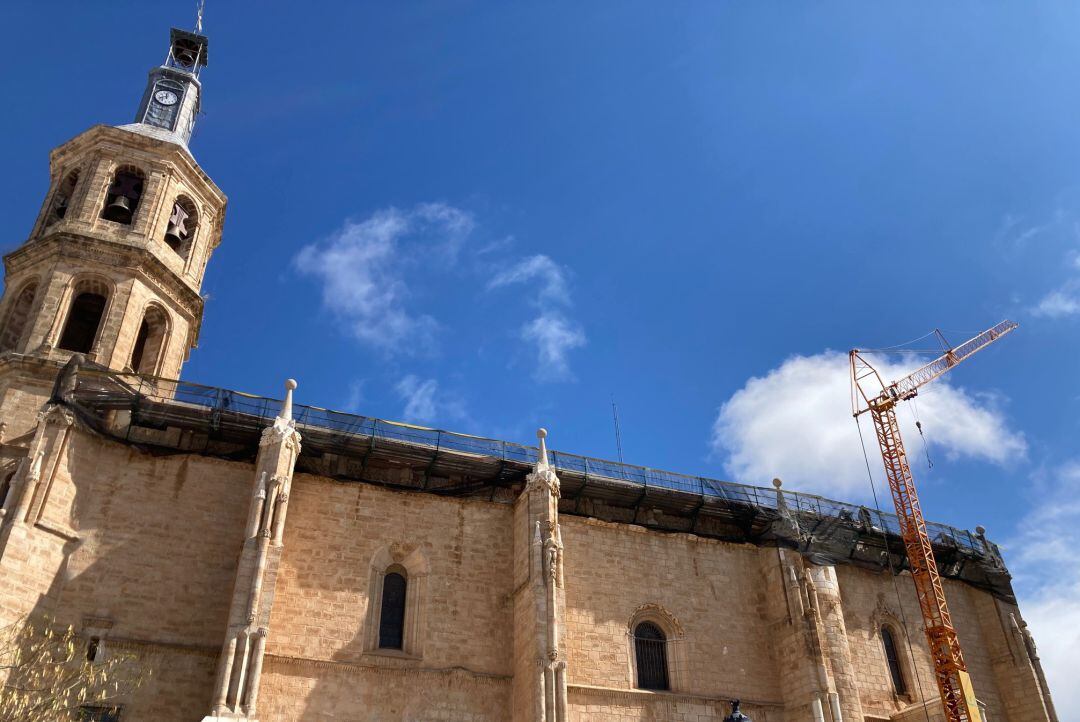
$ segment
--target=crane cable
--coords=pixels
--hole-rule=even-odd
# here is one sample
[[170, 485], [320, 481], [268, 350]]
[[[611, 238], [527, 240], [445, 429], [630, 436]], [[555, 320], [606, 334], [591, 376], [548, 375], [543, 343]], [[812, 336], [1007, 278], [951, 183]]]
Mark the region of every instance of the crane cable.
[[863, 350], [876, 351], [886, 351], [903, 350], [903, 347], [913, 344], [934, 335], [937, 331], [935, 330], [916, 338], [891, 346], [874, 349], [865, 349]]
[[933, 470], [934, 464], [929, 454], [928, 445], [919, 416], [916, 397], [912, 395], [911, 402], [912, 400], [911, 412], [915, 421], [915, 425], [921, 438], [924, 452], [928, 465], [929, 470]]
[[[897, 580], [897, 573], [893, 563], [886, 531], [882, 523], [881, 533], [893, 586], [904, 629], [909, 655], [910, 665], [915, 674], [917, 684], [919, 691], [919, 698], [927, 722], [931, 722], [925, 699], [925, 695], [919, 671], [915, 659], [911, 637], [908, 628], [908, 623]], [[879, 522], [881, 521], [883, 512], [881, 510], [875, 483], [873, 477], [859, 417], [853, 417], [857, 427], [869, 481]]]

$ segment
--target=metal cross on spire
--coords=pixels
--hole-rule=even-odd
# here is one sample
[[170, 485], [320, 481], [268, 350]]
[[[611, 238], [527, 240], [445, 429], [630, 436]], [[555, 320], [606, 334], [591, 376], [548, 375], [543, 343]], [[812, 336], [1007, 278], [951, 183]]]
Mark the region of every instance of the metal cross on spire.
[[205, 0], [200, 0], [199, 3], [197, 13], [197, 18], [195, 30], [196, 34], [202, 34], [203, 17], [205, 5]]

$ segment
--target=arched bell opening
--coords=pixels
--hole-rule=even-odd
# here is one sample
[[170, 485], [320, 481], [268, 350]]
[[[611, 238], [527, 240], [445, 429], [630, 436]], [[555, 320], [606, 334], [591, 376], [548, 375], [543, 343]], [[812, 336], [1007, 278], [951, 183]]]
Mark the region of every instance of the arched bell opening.
[[0, 509], [7, 509], [7, 498], [11, 490], [16, 470], [12, 470], [4, 474], [0, 484]]
[[65, 218], [71, 205], [79, 178], [79, 170], [73, 170], [67, 174], [61, 182], [53, 198], [46, 221], [47, 226]]
[[126, 225], [131, 225], [140, 203], [144, 188], [145, 176], [141, 170], [133, 166], [122, 166], [115, 174], [107, 192], [104, 206], [101, 215], [103, 219]]
[[168, 316], [162, 308], [156, 305], [149, 305], [145, 312], [133, 348], [130, 366], [134, 372], [144, 375], [159, 375], [161, 361], [168, 336]]
[[175, 199], [164, 236], [165, 243], [181, 257], [186, 259], [194, 242], [199, 220], [197, 207], [193, 201], [186, 196], [181, 195]]
[[39, 285], [36, 279], [25, 284], [18, 293], [5, 319], [2, 332], [0, 332], [0, 352], [16, 350], [21, 340], [28, 323], [36, 298]]
[[104, 281], [93, 279], [84, 279], [75, 286], [70, 307], [63, 331], [60, 338], [59, 348], [80, 353], [91, 353], [97, 339], [108, 302], [110, 289]]

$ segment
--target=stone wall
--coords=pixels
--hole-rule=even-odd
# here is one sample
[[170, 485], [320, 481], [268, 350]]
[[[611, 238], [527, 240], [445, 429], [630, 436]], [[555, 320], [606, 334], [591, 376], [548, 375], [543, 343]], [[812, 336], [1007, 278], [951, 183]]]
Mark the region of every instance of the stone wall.
[[0, 558], [0, 568], [8, 584], [0, 585], [0, 603], [5, 623], [25, 614], [46, 614], [85, 633], [101, 636], [105, 655], [120, 650], [138, 657], [151, 672], [149, 684], [125, 705], [125, 719], [170, 720], [200, 719], [188, 710], [207, 704], [235, 570], [249, 465], [185, 455], [154, 457], [71, 426], [58, 429], [45, 463], [39, 487], [40, 505], [31, 510], [34, 524], [13, 529]]
[[[888, 572], [876, 573], [851, 567], [837, 567], [844, 611], [860, 695], [866, 714], [887, 717], [911, 705], [937, 699], [938, 693], [931, 659], [922, 629], [921, 616], [911, 577], [906, 571], [897, 577], [895, 588]], [[994, 601], [991, 596], [962, 584], [945, 580], [946, 597], [968, 664], [977, 698], [985, 704], [990, 720], [1007, 719], [1001, 704], [990, 646], [1001, 642], [1003, 635], [1001, 628], [982, 629], [973, 603], [978, 597]], [[908, 695], [896, 695], [891, 682], [879, 631], [885, 623], [900, 632], [896, 639]], [[897, 591], [903, 606], [897, 603]]]
[[268, 656], [264, 668], [259, 718], [261, 722], [323, 722], [327, 720], [362, 720], [376, 722], [501, 722], [509, 720], [511, 681], [509, 677], [494, 675], [480, 675], [458, 668], [434, 669], [397, 667], [326, 662], [299, 662], [292, 658]]
[[[393, 695], [394, 688], [406, 694], [420, 684], [446, 685], [448, 689], [469, 689], [463, 700], [476, 698], [478, 709], [505, 708], [509, 703], [512, 638], [511, 509], [510, 505], [385, 490], [371, 485], [338, 482], [298, 473], [293, 480], [283, 557], [276, 590], [267, 655], [274, 662], [265, 669], [261, 694], [263, 719], [312, 719], [350, 702], [376, 720], [409, 708], [422, 713], [418, 702]], [[373, 576], [388, 562], [407, 568], [410, 585], [423, 585], [416, 648], [402, 652], [373, 649], [375, 628], [369, 621]], [[303, 717], [286, 717], [286, 711], [300, 707]], [[381, 694], [365, 685], [387, 685]], [[451, 697], [437, 696], [442, 704], [451, 704]], [[431, 719], [468, 719], [436, 716]]]
[[779, 702], [780, 694], [778, 683], [779, 667], [768, 643], [770, 633], [764, 606], [766, 592], [760, 569], [761, 555], [775, 555], [775, 551], [725, 543], [684, 534], [660, 534], [643, 528], [563, 515], [561, 522], [566, 554], [567, 598], [567, 649], [570, 684], [626, 689], [632, 687], [630, 624], [637, 614], [652, 612], [669, 618], [667, 632], [675, 631], [673, 655], [681, 666], [671, 680], [674, 691], [716, 697], [737, 697], [764, 702]]
[[[560, 653], [567, 663], [569, 720], [702, 722], [724, 718], [730, 698], [739, 697], [756, 722], [811, 722], [812, 695], [839, 692], [839, 705], [870, 719], [913, 719], [921, 698], [937, 699], [909, 576], [898, 578], [902, 611], [890, 576], [847, 567], [805, 569], [797, 554], [564, 515], [558, 518], [565, 606]], [[296, 473], [292, 483], [259, 697], [260, 721], [329, 720], [530, 720], [528, 703], [512, 713], [516, 644], [515, 602], [530, 577], [531, 530], [507, 502], [435, 496]], [[43, 444], [47, 451], [35, 520], [0, 549], [0, 609], [7, 619], [30, 611], [45, 612], [103, 638], [105, 651], [135, 653], [153, 671], [149, 684], [124, 706], [124, 721], [194, 722], [207, 713], [226, 625], [254, 475], [254, 465], [189, 455], [155, 456], [92, 434], [54, 414]], [[974, 587], [949, 582], [946, 587], [979, 698], [994, 722], [1049, 719], [1031, 703], [1034, 675], [1020, 635], [1008, 632], [1009, 609]], [[407, 570], [414, 599], [405, 651], [376, 651], [373, 597], [379, 575], [390, 565]], [[630, 625], [641, 618], [656, 622], [669, 633], [671, 692], [635, 690]], [[912, 653], [900, 638], [910, 693], [894, 694], [878, 631], [884, 622], [909, 631]], [[815, 653], [830, 663], [831, 686], [815, 687]], [[797, 597], [816, 585], [818, 599]]]

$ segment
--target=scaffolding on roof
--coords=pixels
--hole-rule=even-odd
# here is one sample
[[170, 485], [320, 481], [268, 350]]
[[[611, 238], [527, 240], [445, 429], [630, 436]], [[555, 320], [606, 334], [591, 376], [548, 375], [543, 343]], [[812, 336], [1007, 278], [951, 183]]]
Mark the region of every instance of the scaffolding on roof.
[[[740, 484], [550, 450], [549, 459], [561, 479], [564, 513], [605, 517], [672, 532], [686, 532], [728, 540], [794, 548], [818, 563], [850, 563], [884, 570], [890, 554], [897, 569], [904, 569], [906, 560], [896, 515], [811, 494]], [[304, 440], [296, 471], [445, 495], [492, 494], [519, 484], [535, 465], [539, 451], [536, 447], [297, 404], [293, 406], [293, 419]], [[261, 433], [279, 413], [282, 401], [224, 389], [85, 366], [78, 370], [74, 393], [65, 400], [93, 430], [120, 441], [141, 446], [154, 453], [194, 453], [238, 460], [254, 460]], [[997, 546], [980, 534], [929, 521], [927, 525], [944, 576], [960, 579], [1010, 600], [1013, 596], [1009, 576]], [[374, 477], [372, 469], [381, 463], [410, 471], [398, 478]]]

